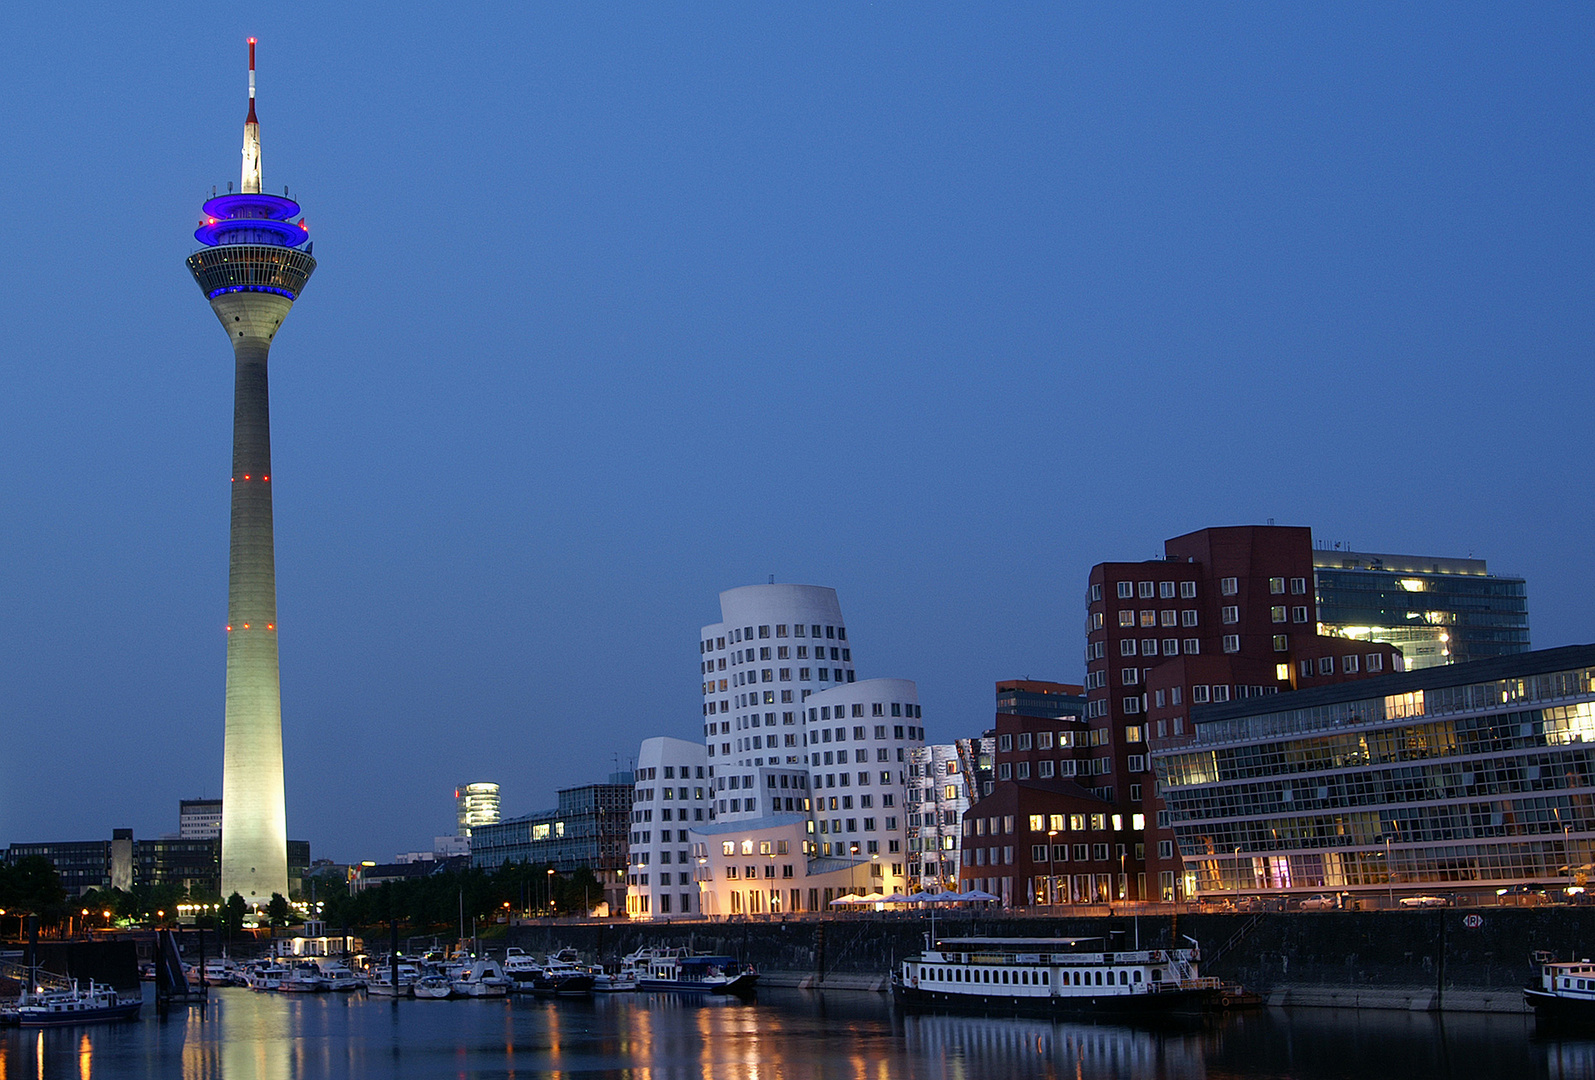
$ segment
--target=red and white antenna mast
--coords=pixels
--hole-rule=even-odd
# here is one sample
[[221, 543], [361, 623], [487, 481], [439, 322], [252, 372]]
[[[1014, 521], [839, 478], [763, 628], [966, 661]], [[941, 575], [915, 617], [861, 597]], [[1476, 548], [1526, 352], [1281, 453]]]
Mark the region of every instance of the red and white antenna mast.
[[248, 110], [244, 130], [241, 191], [247, 193], [260, 193], [262, 189], [261, 151], [259, 125], [255, 110], [256, 87], [255, 82], [255, 53], [256, 39], [252, 37], [248, 38], [249, 59], [248, 88]]

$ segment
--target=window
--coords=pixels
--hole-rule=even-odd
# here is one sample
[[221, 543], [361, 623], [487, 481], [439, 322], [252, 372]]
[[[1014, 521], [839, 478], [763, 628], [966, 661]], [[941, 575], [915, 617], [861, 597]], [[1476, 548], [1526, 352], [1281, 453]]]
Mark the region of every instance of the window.
[[[1054, 734], [1049, 731], [1044, 731], [1036, 733], [1036, 743], [1037, 749], [1045, 750], [1052, 749]], [[955, 763], [949, 762], [949, 766]]]
[[1129, 657], [1137, 655], [1137, 643], [1136, 639], [1130, 638], [1121, 639], [1120, 646], [1121, 656]]
[[1214, 685], [1212, 688], [1212, 700], [1215, 702], [1225, 702], [1230, 700], [1230, 687], [1227, 685]]
[[1133, 583], [1126, 581], [1121, 581], [1117, 583], [1117, 597], [1123, 599], [1132, 599], [1134, 595], [1133, 592]]
[[1121, 684], [1126, 685], [1136, 685], [1139, 681], [1139, 668], [1133, 667], [1121, 669]]
[[1090, 596], [1092, 602], [1100, 602], [1103, 598], [1103, 592], [1101, 583], [1095, 583], [1091, 585]]
[[1383, 658], [1381, 654], [1369, 654], [1365, 657], [1366, 661], [1366, 670], [1371, 673], [1381, 671], [1383, 666]]
[[1132, 754], [1127, 756], [1127, 767], [1129, 772], [1138, 773], [1146, 771], [1146, 756], [1142, 754]]
[[1029, 779], [1030, 775], [1030, 761], [1021, 761], [1017, 763], [1016, 774], [1016, 779], [1022, 780]]
[[1150, 581], [1143, 581], [1138, 583], [1138, 595], [1142, 598], [1153, 598], [1154, 594], [1155, 583]]
[[1153, 610], [1141, 610], [1139, 613], [1139, 625], [1142, 627], [1153, 627], [1157, 625], [1157, 612]]
[[1186, 655], [1198, 655], [1200, 652], [1200, 640], [1196, 638], [1183, 639], [1183, 650]]
[[1001, 734], [998, 739], [998, 747], [999, 751], [1012, 751], [1012, 734]]
[[1175, 706], [1182, 705], [1182, 688], [1178, 686], [1170, 688], [1170, 704]]
[[1017, 750], [1026, 751], [1032, 749], [1033, 740], [1032, 733], [1028, 732], [1020, 732], [1017, 737]]
[[1290, 588], [1291, 593], [1295, 595], [1304, 595], [1307, 590], [1305, 577], [1296, 577], [1291, 579]]
[[1049, 852], [1048, 845], [1032, 845], [1031, 850], [1031, 858], [1033, 862], [1047, 862]]
[[1274, 595], [1282, 595], [1285, 591], [1285, 579], [1282, 577], [1271, 577], [1269, 580], [1270, 593]]
[[1187, 609], [1180, 612], [1181, 625], [1187, 627], [1194, 627], [1198, 625], [1198, 615], [1196, 609]]
[[1292, 621], [1296, 623], [1304, 623], [1308, 622], [1308, 610], [1306, 606], [1296, 606], [1292, 608]]
[[1132, 609], [1123, 609], [1118, 612], [1118, 625], [1121, 627], [1134, 627], [1136, 624], [1136, 612]]
[[1122, 711], [1126, 714], [1135, 714], [1140, 712], [1140, 700], [1139, 696], [1122, 698]]
[[1193, 703], [1208, 703], [1210, 700], [1208, 685], [1192, 685], [1192, 699]]
[[1178, 612], [1173, 609], [1166, 609], [1159, 612], [1159, 625], [1167, 627], [1172, 627], [1178, 625]]
[[1011, 769], [1009, 763], [1004, 762], [998, 765], [998, 779], [1003, 780], [1007, 780], [1011, 779]]
[[1280, 605], [1271, 607], [1271, 621], [1274, 623], [1283, 623], [1287, 621], [1287, 610], [1286, 606]]
[[1192, 581], [1184, 581], [1180, 583], [1180, 597], [1184, 599], [1192, 599], [1196, 597], [1196, 582]]
[[1162, 652], [1164, 656], [1179, 656], [1179, 640], [1174, 638], [1162, 639]]
[[1299, 660], [1298, 665], [1299, 675], [1304, 678], [1312, 676], [1312, 660]]
[[1054, 777], [1054, 762], [1049, 759], [1045, 759], [1038, 762], [1038, 778], [1048, 779]]
[[1334, 672], [1334, 659], [1331, 657], [1321, 657], [1318, 662], [1318, 670], [1320, 675], [1332, 675]]
[[1273, 635], [1273, 649], [1277, 652], [1284, 652], [1288, 651], [1288, 635], [1283, 634]]
[[1239, 615], [1238, 606], [1226, 606], [1222, 608], [1221, 614], [1222, 622], [1226, 625], [1232, 625], [1238, 623], [1239, 619]]
[[1342, 670], [1346, 673], [1356, 673], [1359, 669], [1359, 658], [1355, 655], [1347, 655], [1342, 658]]
[[1154, 657], [1158, 655], [1158, 644], [1157, 639], [1141, 639], [1140, 645], [1142, 655]]
[[1223, 638], [1223, 650], [1227, 653], [1234, 653], [1240, 651], [1240, 640], [1239, 635], [1225, 635]]
[[1172, 840], [1164, 840], [1158, 842], [1158, 850], [1159, 858], [1166, 860], [1172, 859], [1174, 855], [1173, 850], [1174, 845]]
[[1128, 743], [1138, 743], [1144, 741], [1142, 737], [1143, 733], [1143, 728], [1138, 725], [1131, 725], [1125, 727], [1125, 738]]
[[1234, 577], [1221, 578], [1220, 587], [1221, 595], [1228, 596], [1233, 596], [1238, 594], [1238, 579]]

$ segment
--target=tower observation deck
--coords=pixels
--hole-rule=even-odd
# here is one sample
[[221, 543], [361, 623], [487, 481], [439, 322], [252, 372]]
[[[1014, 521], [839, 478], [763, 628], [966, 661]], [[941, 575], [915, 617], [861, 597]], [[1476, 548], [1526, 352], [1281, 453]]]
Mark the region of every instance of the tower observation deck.
[[307, 246], [309, 236], [296, 201], [262, 193], [259, 126], [255, 111], [255, 38], [249, 39], [249, 109], [245, 124], [241, 191], [206, 200], [202, 222], [194, 235], [202, 246], [186, 263], [232, 343], [235, 361], [234, 431], [232, 465], [221, 868], [222, 895], [238, 892], [252, 905], [264, 905], [274, 892], [288, 896], [285, 804], [276, 608], [267, 363], [270, 344], [316, 266]]

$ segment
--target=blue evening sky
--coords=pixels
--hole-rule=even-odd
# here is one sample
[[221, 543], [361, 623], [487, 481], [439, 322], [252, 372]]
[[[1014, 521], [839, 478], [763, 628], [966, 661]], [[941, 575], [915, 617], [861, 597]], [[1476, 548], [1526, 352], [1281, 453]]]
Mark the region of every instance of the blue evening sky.
[[0, 40], [0, 328], [0, 842], [175, 832], [178, 798], [220, 793], [232, 367], [227, 341], [184, 266], [203, 196], [238, 176], [247, 35], [257, 34], [265, 184], [302, 200], [321, 265], [272, 350], [274, 475], [290, 832], [325, 857], [386, 859], [451, 830], [455, 782], [499, 780], [507, 813], [553, 806], [555, 788], [601, 779], [648, 735], [700, 736], [697, 627], [717, 619], [720, 589], [776, 578], [838, 589], [861, 675], [917, 679], [930, 739], [975, 735], [991, 721], [993, 680], [1012, 676], [1080, 680], [1084, 577], [1096, 561], [1156, 557], [1163, 538], [1210, 525], [1279, 521], [1367, 550], [1478, 557], [1528, 578], [1534, 645], [1592, 641], [1591, 499], [1592, 7], [1573, 4], [690, 4], [60, 5], [13, 7]]

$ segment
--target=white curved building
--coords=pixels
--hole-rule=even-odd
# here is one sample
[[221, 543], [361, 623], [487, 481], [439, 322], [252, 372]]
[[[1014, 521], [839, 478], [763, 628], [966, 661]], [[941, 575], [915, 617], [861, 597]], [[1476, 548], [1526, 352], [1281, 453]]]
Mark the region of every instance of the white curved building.
[[635, 769], [627, 876], [627, 914], [636, 919], [666, 919], [701, 915], [689, 830], [704, 828], [707, 823], [709, 784], [704, 746], [690, 741], [667, 737], [655, 737], [642, 741]]
[[[700, 635], [705, 748], [711, 782], [709, 816], [715, 823], [703, 880], [706, 894], [724, 889], [724, 875], [713, 873], [714, 853], [730, 842], [740, 850], [739, 828], [755, 832], [799, 814], [801, 840], [792, 854], [809, 860], [802, 878], [845, 876], [871, 891], [891, 892], [905, 885], [906, 805], [909, 752], [924, 743], [915, 683], [899, 679], [858, 680], [847, 632], [834, 589], [815, 586], [775, 584], [738, 587], [721, 593], [722, 622], [704, 627]], [[705, 913], [757, 912], [757, 896], [751, 892], [736, 908], [728, 895], [712, 906], [705, 897]], [[791, 911], [808, 899], [808, 889], [790, 893], [799, 883], [784, 879]], [[830, 901], [832, 889], [813, 892], [820, 905]]]

